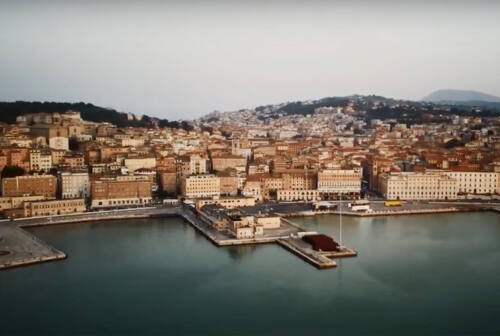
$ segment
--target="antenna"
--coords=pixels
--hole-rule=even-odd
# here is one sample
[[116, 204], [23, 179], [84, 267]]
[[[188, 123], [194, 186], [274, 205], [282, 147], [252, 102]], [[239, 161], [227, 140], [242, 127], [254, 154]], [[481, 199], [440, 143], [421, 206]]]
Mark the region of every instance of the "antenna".
[[340, 214], [340, 233], [339, 237], [340, 243], [340, 247], [342, 247], [343, 246], [342, 241], [342, 202], [342, 192], [340, 192], [339, 204]]

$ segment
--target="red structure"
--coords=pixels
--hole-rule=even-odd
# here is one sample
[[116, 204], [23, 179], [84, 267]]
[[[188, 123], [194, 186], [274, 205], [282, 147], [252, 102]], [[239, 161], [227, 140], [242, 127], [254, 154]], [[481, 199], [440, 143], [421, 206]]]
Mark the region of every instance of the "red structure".
[[313, 249], [317, 251], [339, 251], [339, 244], [336, 242], [330, 237], [322, 234], [317, 234], [319, 235], [308, 235], [303, 237], [302, 239], [308, 243], [312, 245]]

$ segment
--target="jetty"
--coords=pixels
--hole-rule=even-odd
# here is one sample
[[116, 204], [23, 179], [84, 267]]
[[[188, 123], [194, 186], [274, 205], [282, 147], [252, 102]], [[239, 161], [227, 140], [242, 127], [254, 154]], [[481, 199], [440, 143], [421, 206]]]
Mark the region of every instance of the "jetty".
[[4, 223], [0, 225], [0, 269], [5, 269], [20, 266], [44, 262], [64, 259], [66, 258], [66, 254], [47, 244], [28, 232], [10, 223]]

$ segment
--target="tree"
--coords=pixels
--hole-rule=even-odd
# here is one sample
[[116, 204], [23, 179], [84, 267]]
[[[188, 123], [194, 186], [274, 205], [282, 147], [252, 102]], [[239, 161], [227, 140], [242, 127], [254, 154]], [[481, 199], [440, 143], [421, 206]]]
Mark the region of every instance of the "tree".
[[69, 141], [69, 149], [72, 151], [77, 151], [79, 148], [79, 144], [78, 140], [74, 137], [70, 137], [68, 143]]
[[6, 178], [20, 176], [24, 175], [26, 173], [24, 169], [20, 167], [16, 166], [5, 166], [1, 173], [1, 177], [4, 178]]

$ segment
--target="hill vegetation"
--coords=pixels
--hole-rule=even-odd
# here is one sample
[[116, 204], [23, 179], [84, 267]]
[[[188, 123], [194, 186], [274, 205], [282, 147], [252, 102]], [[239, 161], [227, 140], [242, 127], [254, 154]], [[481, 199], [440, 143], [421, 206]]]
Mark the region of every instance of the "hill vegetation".
[[11, 124], [15, 122], [18, 116], [35, 113], [47, 113], [64, 112], [70, 110], [79, 111], [84, 120], [96, 122], [107, 122], [115, 125], [118, 127], [150, 127], [157, 125], [161, 127], [182, 128], [189, 130], [193, 127], [186, 122], [171, 121], [164, 119], [153, 118], [145, 115], [141, 120], [129, 120], [127, 113], [119, 112], [115, 110], [101, 107], [88, 103], [81, 102], [77, 103], [59, 102], [35, 102], [17, 101], [15, 102], [0, 102], [0, 122]]

